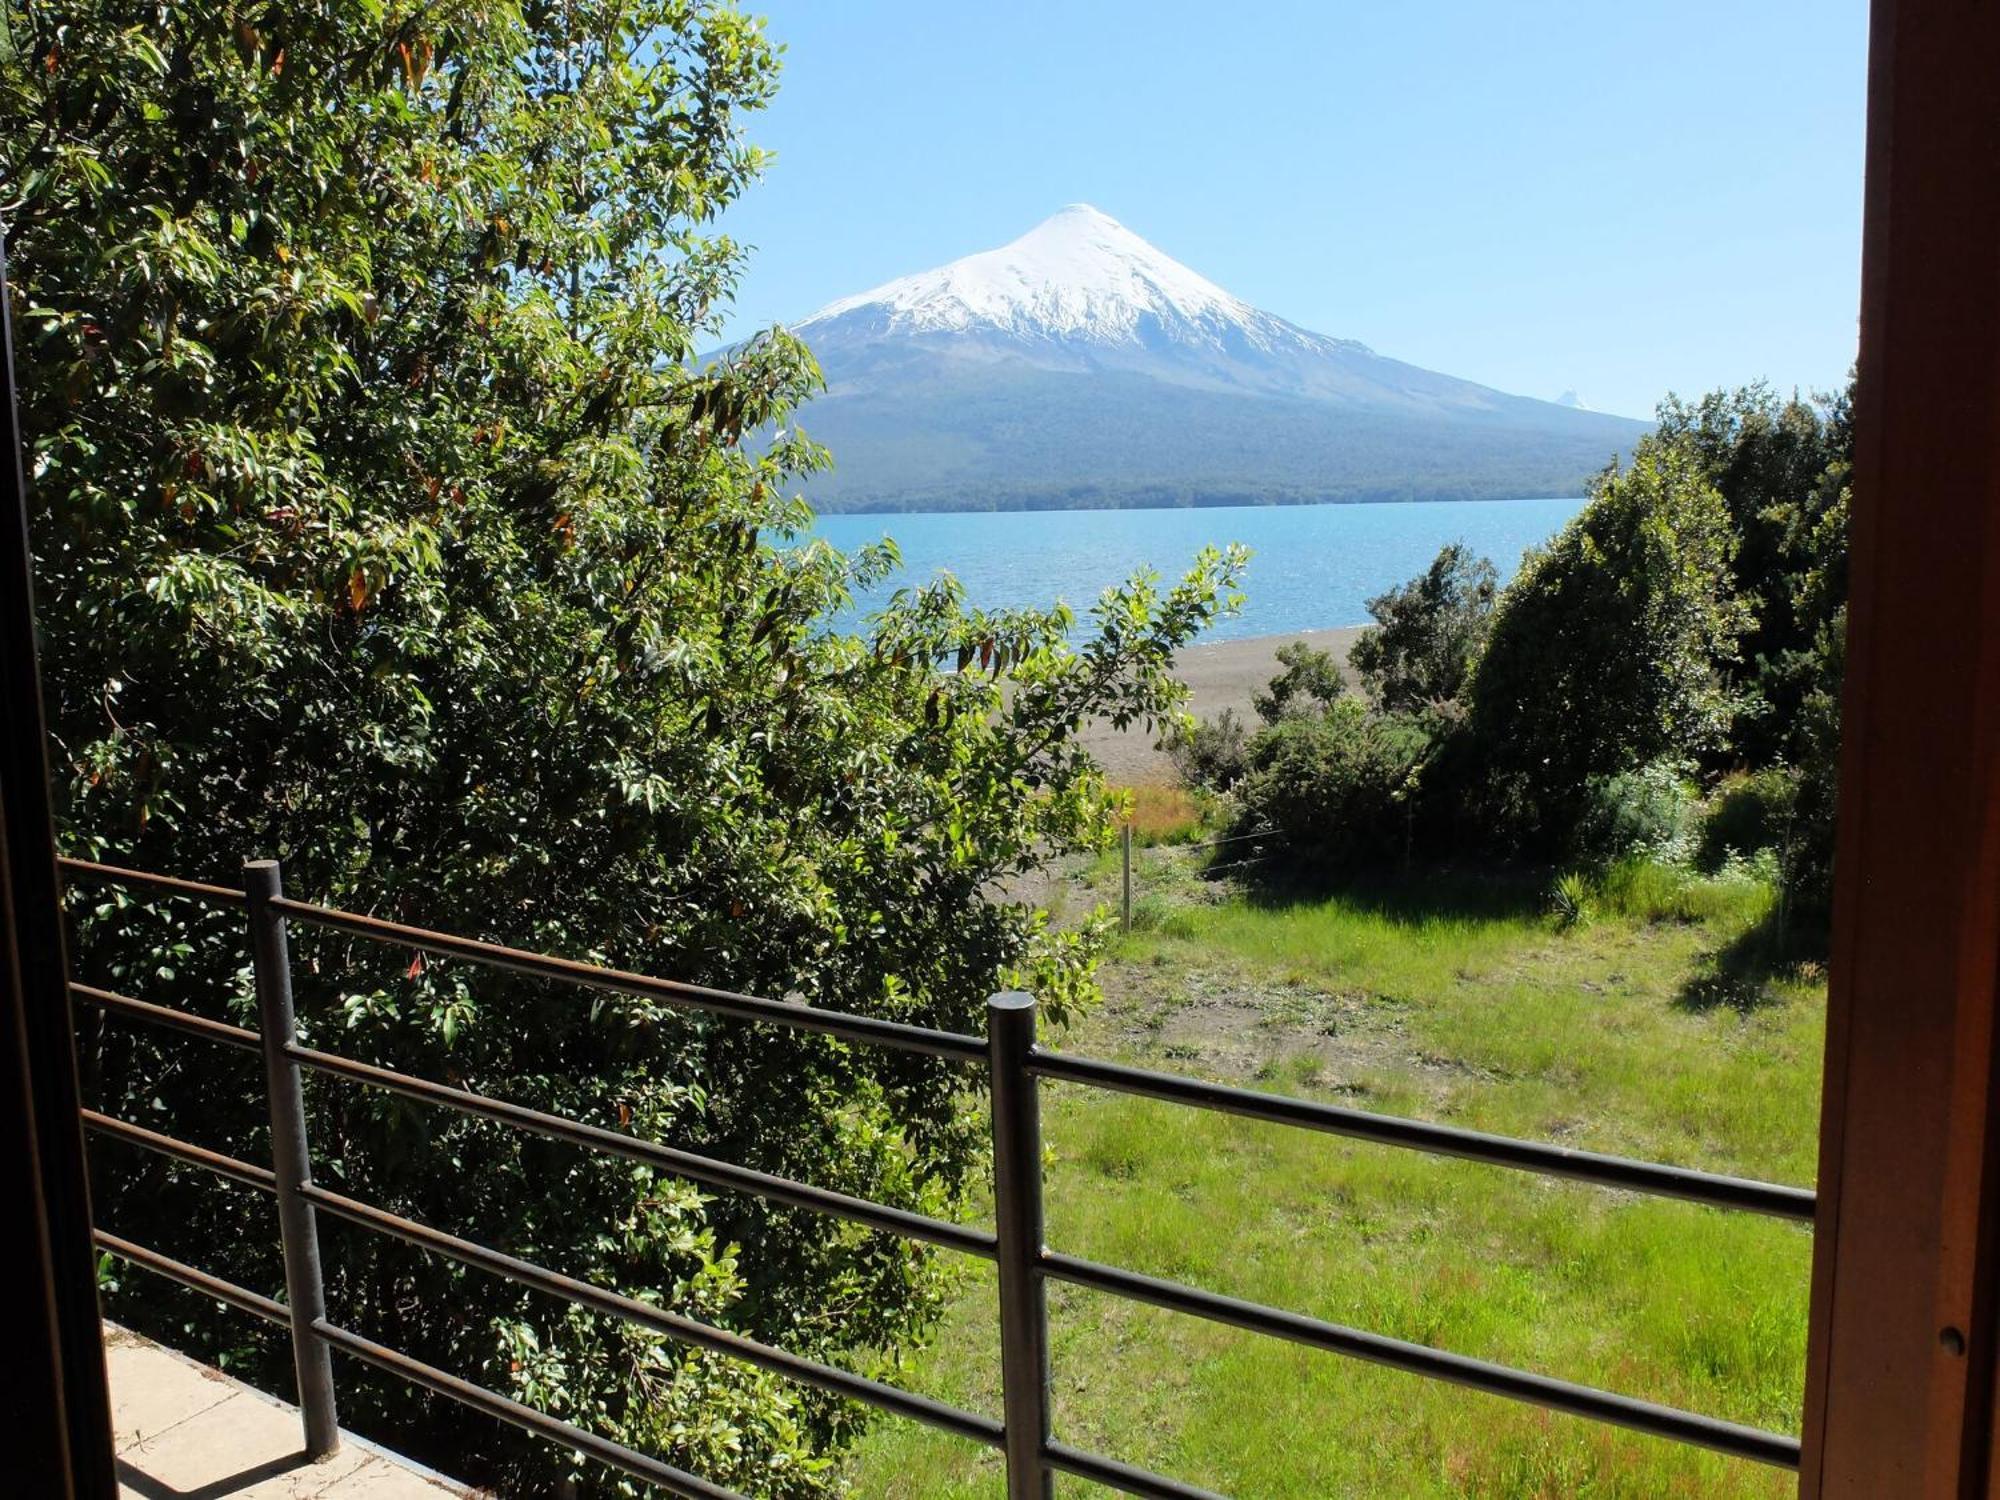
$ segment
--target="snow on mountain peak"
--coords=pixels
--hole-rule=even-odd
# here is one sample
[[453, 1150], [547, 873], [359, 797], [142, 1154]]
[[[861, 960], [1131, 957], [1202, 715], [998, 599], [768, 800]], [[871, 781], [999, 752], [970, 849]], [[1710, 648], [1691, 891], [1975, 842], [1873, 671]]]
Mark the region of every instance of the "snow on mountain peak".
[[863, 311], [887, 333], [994, 331], [1033, 338], [1118, 343], [1138, 342], [1151, 323], [1173, 341], [1212, 340], [1228, 327], [1250, 333], [1252, 344], [1267, 344], [1274, 326], [1286, 328], [1160, 251], [1095, 207], [1079, 203], [1063, 208], [1011, 243], [896, 280], [828, 305], [798, 326], [802, 330]]

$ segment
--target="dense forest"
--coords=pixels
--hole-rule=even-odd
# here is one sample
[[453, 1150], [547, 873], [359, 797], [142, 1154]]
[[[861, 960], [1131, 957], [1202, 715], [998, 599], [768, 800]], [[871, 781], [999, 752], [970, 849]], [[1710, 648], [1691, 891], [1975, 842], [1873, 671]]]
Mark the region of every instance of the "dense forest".
[[[1481, 413], [1406, 413], [1171, 384], [1114, 370], [1067, 374], [1036, 371], [957, 373], [948, 364], [895, 380], [856, 379], [857, 389], [807, 403], [798, 417], [805, 430], [828, 445], [835, 462], [807, 482], [806, 495], [826, 512], [984, 511], [1477, 500], [1581, 495], [1604, 460], [1629, 451], [1643, 424], [1610, 417], [1577, 420], [1584, 433]], [[842, 369], [829, 358], [829, 374], [838, 384]]]

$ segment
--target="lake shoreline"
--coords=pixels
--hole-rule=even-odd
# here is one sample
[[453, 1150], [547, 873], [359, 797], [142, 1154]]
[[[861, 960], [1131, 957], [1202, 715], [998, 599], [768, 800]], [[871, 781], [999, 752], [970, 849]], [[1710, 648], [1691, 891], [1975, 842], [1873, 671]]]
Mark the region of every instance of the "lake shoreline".
[[[1176, 674], [1190, 687], [1189, 711], [1198, 717], [1213, 716], [1228, 707], [1240, 718], [1255, 722], [1251, 699], [1281, 669], [1275, 655], [1279, 647], [1301, 639], [1316, 648], [1331, 651], [1345, 669], [1349, 650], [1366, 627], [1356, 626], [1272, 634], [1199, 644], [1185, 649], [1176, 657]], [[1165, 783], [1175, 779], [1170, 760], [1141, 725], [1120, 732], [1101, 720], [1085, 725], [1080, 739], [1104, 768], [1113, 784]], [[1355, 686], [1352, 671], [1348, 672], [1350, 687]]]
[[1103, 594], [1150, 570], [1166, 588], [1181, 578], [1204, 547], [1241, 543], [1249, 552], [1241, 610], [1213, 623], [1203, 640], [1236, 643], [1343, 622], [1367, 622], [1369, 601], [1427, 570], [1442, 547], [1456, 542], [1493, 561], [1502, 582], [1512, 576], [1526, 550], [1544, 545], [1572, 520], [1585, 502], [1557, 496], [1510, 501], [1315, 505], [1202, 509], [1102, 510], [819, 517], [810, 533], [846, 554], [893, 536], [903, 567], [857, 595], [851, 606], [831, 622], [837, 628], [858, 628], [900, 588], [919, 587], [946, 573], [956, 578], [969, 604], [980, 609], [1046, 608], [1061, 599], [1075, 611], [1077, 637], [1093, 632], [1092, 610]]

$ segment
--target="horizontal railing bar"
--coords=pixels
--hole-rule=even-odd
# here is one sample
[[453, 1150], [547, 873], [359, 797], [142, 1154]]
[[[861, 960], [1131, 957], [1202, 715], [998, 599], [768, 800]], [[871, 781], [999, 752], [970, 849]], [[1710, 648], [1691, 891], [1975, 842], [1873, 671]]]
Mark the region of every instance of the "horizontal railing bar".
[[247, 903], [243, 889], [192, 881], [139, 870], [67, 857], [60, 857], [57, 864], [66, 874], [100, 882], [144, 888], [167, 894], [183, 896], [229, 906], [241, 907]]
[[1049, 1466], [1122, 1492], [1152, 1500], [1228, 1500], [1216, 1492], [1152, 1473], [1112, 1459], [1051, 1440], [1043, 1449], [1044, 1460]]
[[248, 1186], [276, 1193], [276, 1180], [272, 1170], [146, 1128], [85, 1107], [80, 1113], [86, 1127], [106, 1136], [200, 1167]]
[[587, 1148], [602, 1150], [661, 1169], [679, 1177], [845, 1218], [883, 1231], [989, 1259], [997, 1254], [992, 1234], [622, 1134], [610, 1130], [305, 1047], [291, 1046], [284, 1053], [307, 1067]]
[[92, 1233], [99, 1248], [133, 1264], [196, 1290], [243, 1311], [283, 1326], [290, 1324], [290, 1313], [282, 1303], [98, 1228]]
[[678, 1340], [991, 1446], [1001, 1446], [1001, 1423], [763, 1343], [552, 1270], [310, 1183], [301, 1189], [302, 1195], [322, 1209], [358, 1224], [561, 1299], [647, 1326]]
[[74, 998], [106, 1012], [143, 1021], [244, 1050], [261, 1053], [261, 1039], [258, 1032], [73, 981], [68, 986]]
[[1817, 1196], [1810, 1190], [1629, 1159], [1341, 1107], [1039, 1049], [1029, 1057], [1029, 1070], [1045, 1077], [1389, 1145], [1737, 1210], [1746, 1210], [1810, 1224]]
[[588, 1456], [603, 1464], [689, 1500], [746, 1500], [740, 1495], [636, 1450], [460, 1378], [323, 1319], [317, 1319], [312, 1329], [334, 1348], [424, 1388]]
[[493, 967], [698, 1009], [742, 1020], [756, 1020], [832, 1035], [845, 1040], [973, 1062], [986, 1060], [986, 1043], [979, 1037], [838, 1012], [607, 968], [283, 898], [272, 901], [272, 907], [288, 917], [382, 943], [455, 956]]
[[1797, 1469], [1801, 1456], [1797, 1439], [1328, 1322], [1059, 1253], [1045, 1251], [1039, 1265], [1046, 1276], [1107, 1293], [1513, 1399], [1785, 1468]]

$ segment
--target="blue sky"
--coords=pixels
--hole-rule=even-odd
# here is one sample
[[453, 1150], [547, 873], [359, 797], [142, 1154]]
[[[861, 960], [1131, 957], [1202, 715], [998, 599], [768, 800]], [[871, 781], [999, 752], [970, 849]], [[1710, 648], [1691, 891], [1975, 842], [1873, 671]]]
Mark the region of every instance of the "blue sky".
[[1827, 387], [1844, 378], [1856, 345], [1866, 0], [1499, 0], [1221, 4], [1166, 0], [1020, 0], [1004, 5], [901, 0], [746, 0], [788, 50], [780, 97], [749, 131], [779, 159], [723, 223], [755, 250], [728, 333], [799, 319], [833, 298], [1012, 239], [1067, 202], [1088, 201], [1240, 297], [1318, 332], [1361, 339], [1385, 354], [1524, 394], [1551, 397], [1570, 387], [1596, 408], [1647, 416], [1660, 396], [1767, 378], [1781, 387]]

